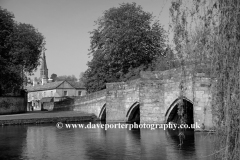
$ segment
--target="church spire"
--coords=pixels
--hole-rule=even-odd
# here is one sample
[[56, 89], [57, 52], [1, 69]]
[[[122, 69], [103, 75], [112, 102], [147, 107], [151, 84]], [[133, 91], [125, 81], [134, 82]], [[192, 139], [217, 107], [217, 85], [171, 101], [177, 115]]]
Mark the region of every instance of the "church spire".
[[45, 52], [44, 50], [42, 58], [42, 62], [40, 70], [40, 77], [42, 80], [42, 84], [43, 84], [47, 83], [48, 77], [48, 72], [46, 60]]
[[47, 69], [46, 59], [45, 52], [43, 52], [42, 62], [41, 69], [42, 70]]

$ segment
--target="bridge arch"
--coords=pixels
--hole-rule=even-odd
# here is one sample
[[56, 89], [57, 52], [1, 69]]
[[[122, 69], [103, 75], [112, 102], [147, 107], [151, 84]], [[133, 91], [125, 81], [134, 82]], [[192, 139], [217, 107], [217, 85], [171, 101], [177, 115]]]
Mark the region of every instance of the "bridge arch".
[[127, 123], [128, 122], [135, 122], [140, 123], [140, 104], [139, 102], [135, 102], [128, 110], [126, 116]]
[[[178, 106], [180, 102], [181, 98], [179, 98], [175, 100], [170, 106], [167, 111], [165, 115], [165, 122], [167, 123], [169, 122], [180, 123], [178, 113]], [[187, 122], [185, 123], [189, 124], [193, 124], [194, 122], [193, 102], [187, 98], [185, 97], [183, 97], [184, 114], [184, 117], [185, 115]]]
[[105, 121], [106, 119], [106, 102], [101, 109], [100, 113], [99, 114], [99, 118], [101, 121]]

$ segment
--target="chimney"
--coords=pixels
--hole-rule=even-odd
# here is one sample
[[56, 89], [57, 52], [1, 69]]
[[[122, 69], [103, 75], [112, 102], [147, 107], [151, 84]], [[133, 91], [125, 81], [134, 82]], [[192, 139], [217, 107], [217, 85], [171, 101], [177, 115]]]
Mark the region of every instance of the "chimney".
[[44, 85], [44, 84], [48, 83], [48, 79], [45, 77], [43, 77], [42, 80], [42, 85]]
[[33, 86], [36, 86], [37, 84], [37, 80], [36, 82], [34, 78], [33, 82]]

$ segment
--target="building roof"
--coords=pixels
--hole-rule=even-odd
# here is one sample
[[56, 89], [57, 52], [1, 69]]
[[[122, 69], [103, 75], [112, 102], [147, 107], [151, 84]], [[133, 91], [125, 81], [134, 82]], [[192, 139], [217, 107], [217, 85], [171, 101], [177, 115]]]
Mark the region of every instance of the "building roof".
[[[47, 83], [43, 85], [27, 86], [26, 87], [27, 91], [30, 92], [37, 91], [48, 90], [55, 89], [63, 83], [65, 81], [55, 81], [57, 82], [53, 82]], [[81, 84], [77, 82], [68, 81], [64, 80], [67, 82], [73, 87], [76, 89], [85, 89]]]
[[85, 89], [85, 88], [81, 83], [73, 81], [66, 81], [69, 82], [74, 88], [79, 89]]
[[46, 90], [55, 89], [56, 88], [64, 82], [65, 81], [55, 81], [57, 82], [53, 82], [47, 83], [43, 85], [28, 86], [26, 88], [28, 92], [35, 91]]

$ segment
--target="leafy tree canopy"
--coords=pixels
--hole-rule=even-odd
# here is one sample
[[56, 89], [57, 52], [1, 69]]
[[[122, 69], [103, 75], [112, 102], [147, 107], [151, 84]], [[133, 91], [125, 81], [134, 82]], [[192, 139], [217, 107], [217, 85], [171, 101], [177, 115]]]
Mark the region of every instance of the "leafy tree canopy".
[[90, 54], [93, 58], [88, 64], [88, 68], [84, 75], [85, 83], [88, 92], [100, 90], [105, 88], [105, 83], [110, 82], [125, 81], [138, 76], [140, 71], [149, 68], [153, 60], [163, 54], [165, 46], [165, 31], [159, 23], [158, 21], [153, 22], [153, 15], [143, 10], [141, 6], [136, 5], [136, 3], [124, 3], [117, 7], [111, 8], [105, 11], [103, 16], [96, 21], [97, 28], [90, 32], [91, 36]]
[[53, 73], [50, 78], [54, 81], [52, 82], [56, 81], [57, 77], [57, 74]]
[[40, 65], [41, 54], [44, 49], [45, 41], [44, 43], [44, 38], [41, 33], [38, 32], [33, 26], [29, 24], [19, 23], [15, 23], [13, 32], [10, 37], [9, 41], [11, 48], [10, 53], [9, 53], [12, 58], [11, 60], [15, 65], [19, 65], [23, 66], [24, 71], [31, 74], [34, 71], [36, 71], [38, 65]]
[[34, 70], [35, 71], [40, 63], [40, 59], [41, 53], [44, 49], [45, 42], [42, 34], [40, 33], [30, 24], [18, 23], [13, 20], [14, 15], [6, 10], [0, 7], [0, 95], [8, 93], [13, 93], [21, 88], [23, 81], [25, 78], [24, 73], [32, 74]]
[[84, 76], [84, 72], [81, 72], [79, 76], [79, 80], [78, 78], [80, 84], [83, 86], [85, 86], [84, 82], [86, 81]]
[[60, 76], [57, 76], [55, 79], [55, 81], [62, 81], [67, 80], [68, 81], [72, 81], [76, 82], [78, 80], [75, 75], [71, 75], [67, 76], [68, 75], [64, 75]]

